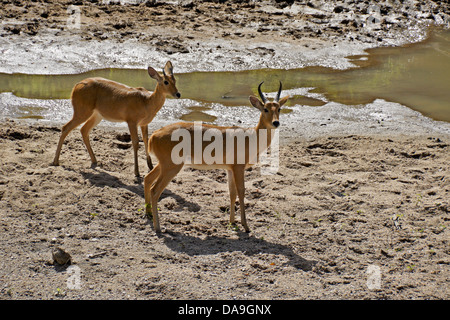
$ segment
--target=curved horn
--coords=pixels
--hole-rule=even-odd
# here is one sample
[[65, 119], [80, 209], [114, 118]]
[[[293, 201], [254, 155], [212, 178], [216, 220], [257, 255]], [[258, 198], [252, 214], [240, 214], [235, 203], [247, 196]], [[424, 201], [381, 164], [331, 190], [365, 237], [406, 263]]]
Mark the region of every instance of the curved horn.
[[261, 98], [263, 103], [265, 104], [267, 101], [267, 100], [261, 90], [261, 85], [265, 82], [261, 82], [258, 87], [258, 92]]
[[278, 92], [276, 96], [275, 101], [278, 102], [280, 98], [280, 96], [282, 89], [282, 84], [280, 80], [280, 84]]

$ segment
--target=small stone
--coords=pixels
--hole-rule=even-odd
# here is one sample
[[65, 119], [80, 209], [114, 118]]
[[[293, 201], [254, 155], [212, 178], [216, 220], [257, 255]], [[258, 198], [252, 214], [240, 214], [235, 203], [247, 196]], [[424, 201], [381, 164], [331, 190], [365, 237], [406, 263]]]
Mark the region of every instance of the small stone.
[[71, 262], [71, 255], [62, 249], [58, 247], [59, 248], [55, 248], [52, 252], [52, 255], [54, 262], [58, 263], [60, 265], [70, 264]]

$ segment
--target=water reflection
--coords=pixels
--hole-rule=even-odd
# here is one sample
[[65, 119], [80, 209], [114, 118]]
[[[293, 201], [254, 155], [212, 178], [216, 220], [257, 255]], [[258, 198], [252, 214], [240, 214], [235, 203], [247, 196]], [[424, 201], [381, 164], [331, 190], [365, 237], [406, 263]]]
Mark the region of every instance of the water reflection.
[[[181, 74], [176, 74], [178, 87], [184, 98], [206, 103], [218, 103], [228, 106], [237, 106], [248, 105], [248, 96], [255, 93], [258, 84], [264, 80], [264, 92], [277, 91], [279, 81], [283, 82], [283, 89], [310, 87], [316, 88], [310, 92], [321, 93], [326, 100], [296, 95], [290, 100], [288, 106], [300, 105], [321, 106], [330, 100], [347, 105], [355, 105], [371, 103], [378, 98], [400, 103], [437, 120], [450, 121], [450, 31], [430, 31], [429, 37], [424, 42], [397, 47], [376, 48], [367, 50], [367, 55], [362, 55], [347, 57], [355, 64], [354, 68], [343, 70], [321, 67], [309, 67], [298, 69], [282, 70], [266, 69], [235, 72], [196, 72]], [[73, 75], [46, 75], [0, 74], [0, 92], [11, 92], [20, 97], [44, 99], [69, 99], [73, 85], [84, 78], [96, 76], [103, 77], [124, 83], [130, 86], [141, 86], [153, 91], [155, 83], [148, 75], [146, 70], [120, 69], [101, 69]], [[214, 117], [207, 114], [202, 110], [193, 108], [182, 119], [191, 120], [214, 121]], [[30, 116], [39, 116], [39, 110], [30, 110]], [[24, 110], [17, 110], [17, 117], [21, 116]]]

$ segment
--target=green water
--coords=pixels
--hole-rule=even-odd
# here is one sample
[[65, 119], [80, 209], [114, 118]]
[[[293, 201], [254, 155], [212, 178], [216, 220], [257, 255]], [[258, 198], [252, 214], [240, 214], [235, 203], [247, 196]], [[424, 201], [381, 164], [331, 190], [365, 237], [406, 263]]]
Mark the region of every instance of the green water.
[[[282, 80], [284, 89], [307, 87], [316, 88], [311, 91], [323, 94], [327, 101], [333, 101], [350, 106], [369, 103], [378, 98], [400, 103], [434, 119], [450, 122], [450, 31], [431, 31], [426, 41], [399, 47], [386, 47], [367, 50], [367, 55], [347, 57], [355, 64], [354, 68], [344, 70], [322, 67], [309, 67], [298, 69], [282, 70], [266, 69], [235, 72], [197, 72], [176, 74], [178, 88], [184, 98], [209, 103], [219, 103], [228, 106], [248, 105], [248, 96], [257, 92], [257, 86], [261, 81], [265, 81], [263, 88], [264, 92], [275, 92], [278, 88], [278, 83]], [[75, 83], [85, 78], [96, 76], [108, 78], [131, 86], [144, 87], [152, 91], [156, 83], [150, 78], [145, 70], [121, 69], [101, 69], [73, 75], [48, 75], [0, 74], [0, 92], [11, 92], [20, 97], [44, 99], [68, 99]], [[326, 101], [302, 96], [294, 96], [288, 104], [292, 106], [297, 104], [313, 106], [324, 105]], [[196, 120], [196, 115], [205, 116], [200, 110], [192, 109], [186, 120]]]

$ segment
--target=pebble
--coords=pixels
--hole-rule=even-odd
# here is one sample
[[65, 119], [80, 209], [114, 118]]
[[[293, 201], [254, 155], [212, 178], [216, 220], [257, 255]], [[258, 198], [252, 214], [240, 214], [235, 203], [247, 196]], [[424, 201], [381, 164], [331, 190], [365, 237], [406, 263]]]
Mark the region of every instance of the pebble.
[[55, 262], [60, 265], [70, 264], [71, 262], [71, 255], [62, 249], [58, 247], [52, 251], [52, 255], [54, 262]]

